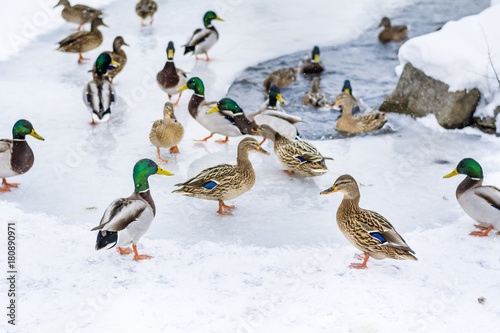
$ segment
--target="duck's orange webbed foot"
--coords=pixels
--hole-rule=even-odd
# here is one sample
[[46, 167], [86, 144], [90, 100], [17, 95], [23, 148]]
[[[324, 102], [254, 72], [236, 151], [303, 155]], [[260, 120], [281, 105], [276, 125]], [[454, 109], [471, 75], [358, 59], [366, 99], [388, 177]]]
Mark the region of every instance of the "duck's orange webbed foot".
[[134, 256], [133, 260], [142, 260], [149, 259], [153, 258], [153, 256], [145, 255], [147, 254], [139, 255], [137, 249], [137, 247], [134, 243], [133, 248], [134, 252]]
[[[364, 257], [364, 258], [359, 258], [360, 260], [363, 259], [363, 263], [351, 263], [349, 267], [351, 269], [365, 269], [367, 268], [366, 264], [370, 256], [371, 255], [367, 254]], [[361, 255], [359, 256], [361, 257]]]
[[479, 237], [484, 237], [488, 236], [488, 234], [493, 228], [494, 227], [490, 225], [489, 227], [484, 229], [484, 231], [475, 231], [470, 233], [469, 235]]
[[171, 147], [169, 150], [171, 154], [177, 153], [181, 153], [180, 152], [177, 146], [173, 146], [175, 147]]
[[199, 140], [194, 140], [192, 141], [201, 142], [207, 142], [207, 140], [211, 138], [213, 135], [212, 133], [211, 135], [203, 139]]
[[[225, 215], [233, 215], [230, 211], [231, 209], [235, 209], [235, 206], [233, 206], [225, 205], [223, 201], [219, 201], [219, 209], [217, 212], [218, 214]], [[228, 210], [223, 210], [226, 209]]]
[[128, 247], [124, 248], [120, 247], [117, 247], [117, 252], [121, 255], [125, 255], [133, 253], [132, 249], [131, 249]]
[[8, 183], [5, 178], [3, 178], [2, 183], [2, 185], [6, 188], [19, 188], [17, 187], [21, 184], [19, 183]]
[[214, 141], [220, 144], [224, 144], [227, 143], [229, 139], [228, 139], [227, 135], [226, 138], [223, 140], [216, 140]]
[[283, 170], [282, 170], [284, 173], [288, 175], [292, 175], [294, 172], [295, 171]]

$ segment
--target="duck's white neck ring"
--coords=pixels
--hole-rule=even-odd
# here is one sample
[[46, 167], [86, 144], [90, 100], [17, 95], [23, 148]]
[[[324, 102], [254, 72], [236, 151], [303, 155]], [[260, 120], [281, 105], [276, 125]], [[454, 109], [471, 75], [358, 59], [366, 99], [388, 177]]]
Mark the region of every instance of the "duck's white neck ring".
[[141, 191], [138, 192], [140, 193], [144, 193], [150, 191], [149, 187], [148, 189]]
[[200, 94], [195, 93], [193, 95], [199, 96], [200, 97], [204, 97], [202, 98], [206, 97], [204, 95], [200, 95]]
[[12, 139], [12, 141], [26, 141], [26, 139]]

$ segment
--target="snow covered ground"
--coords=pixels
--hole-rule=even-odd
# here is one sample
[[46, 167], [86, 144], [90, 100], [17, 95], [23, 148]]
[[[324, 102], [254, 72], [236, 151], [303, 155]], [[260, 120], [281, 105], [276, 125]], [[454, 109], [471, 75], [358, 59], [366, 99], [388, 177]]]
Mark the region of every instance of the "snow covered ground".
[[[103, 50], [109, 50], [114, 37], [121, 34], [129, 45], [127, 66], [116, 79], [119, 100], [113, 121], [92, 128], [81, 95], [91, 65], [77, 65], [77, 55], [55, 52], [56, 44], [74, 28], [57, 16], [24, 46], [10, 51], [2, 39], [3, 59], [0, 63], [3, 118], [0, 124], [0, 137], [9, 137], [14, 121], [27, 117], [46, 141], [28, 140], [36, 155], [35, 167], [28, 173], [10, 180], [23, 183], [19, 189], [0, 196], [0, 209], [4, 231], [8, 221], [16, 221], [18, 232], [18, 320], [16, 328], [2, 320], [0, 330], [11, 332], [127, 332], [138, 331], [161, 332], [447, 332], [497, 331], [500, 314], [500, 243], [495, 235], [480, 240], [469, 236], [473, 223], [461, 210], [453, 195], [460, 178], [442, 179], [465, 155], [475, 158], [482, 164], [488, 184], [500, 184], [498, 139], [473, 129], [447, 131], [439, 127], [431, 117], [415, 120], [400, 115], [392, 134], [313, 142], [323, 154], [336, 160], [327, 162], [331, 172], [314, 180], [285, 176], [275, 156], [251, 155], [258, 180], [253, 190], [230, 202], [238, 207], [231, 218], [215, 214], [217, 203], [170, 194], [175, 184], [210, 166], [225, 162], [234, 163], [237, 138], [225, 145], [193, 143], [208, 133], [186, 113], [190, 92], [183, 95], [176, 114], [187, 130], [178, 156], [163, 155], [171, 161], [161, 166], [176, 174], [172, 177], [154, 176], [149, 180], [158, 211], [154, 223], [139, 245], [140, 252], [155, 256], [151, 261], [135, 262], [112, 251], [94, 252], [95, 233], [89, 230], [98, 223], [106, 206], [115, 198], [127, 196], [133, 191], [131, 173], [134, 163], [145, 156], [156, 160], [156, 154], [147, 137], [153, 121], [160, 118], [166, 97], [154, 83], [155, 72], [164, 65], [166, 44], [172, 39], [176, 46], [175, 65], [205, 80], [207, 100], [221, 99], [236, 75], [246, 67], [263, 60], [310, 47], [343, 43], [373, 29], [383, 15], [396, 16], [409, 1], [307, 2], [295, 0], [273, 4], [263, 1], [221, 1], [209, 5], [200, 1], [161, 1], [153, 28], [141, 28], [134, 11], [135, 1], [107, 1], [103, 46], [86, 55], [93, 59]], [[346, 269], [356, 251], [342, 236], [335, 222], [335, 211], [342, 198], [340, 194], [318, 195], [344, 173], [352, 174], [361, 185], [361, 206], [380, 212], [390, 220], [417, 254], [418, 262], [369, 260], [369, 270], [357, 271]], [[209, 8], [226, 21], [215, 23], [222, 37], [210, 54], [217, 60], [207, 63], [182, 56], [181, 46]], [[29, 16], [41, 2], [35, 1], [29, 12], [19, 5], [17, 13]], [[14, 19], [1, 21], [4, 28], [16, 27]], [[0, 236], [0, 248], [6, 249], [6, 237]], [[323, 6], [319, 13], [311, 3]], [[4, 254], [0, 266], [6, 267]], [[269, 142], [263, 146], [272, 152]]]

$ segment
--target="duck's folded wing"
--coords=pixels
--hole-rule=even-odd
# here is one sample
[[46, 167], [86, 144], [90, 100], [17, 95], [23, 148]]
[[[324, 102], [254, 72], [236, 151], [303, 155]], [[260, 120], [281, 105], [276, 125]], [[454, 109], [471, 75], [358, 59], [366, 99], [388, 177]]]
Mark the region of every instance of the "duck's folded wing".
[[211, 30], [207, 29], [198, 29], [196, 30], [195, 30], [192, 36], [188, 42], [187, 41], [186, 46], [195, 46], [204, 41], [212, 32]]
[[8, 139], [0, 139], [0, 153], [3, 153], [8, 151], [11, 149], [13, 142], [12, 144], [12, 140]]
[[142, 200], [137, 200], [126, 198], [121, 198], [114, 201], [109, 205], [104, 214], [98, 227], [93, 227], [92, 231], [96, 230], [119, 231], [124, 229], [132, 222], [137, 220], [148, 206], [146, 202]]
[[249, 116], [249, 118], [252, 116], [263, 115], [275, 117], [286, 121], [292, 124], [299, 123], [297, 122], [302, 122], [302, 118], [288, 114], [284, 112], [275, 110], [261, 110]]
[[234, 173], [234, 166], [229, 164], [221, 164], [216, 166], [208, 168], [200, 172], [199, 174], [183, 183], [176, 184], [175, 186], [183, 186], [195, 188], [196, 187], [204, 187], [208, 189], [211, 189], [217, 185], [218, 185], [220, 179], [233, 173]]
[[80, 31], [82, 32], [77, 32], [72, 34], [59, 42], [60, 46], [68, 46], [73, 44], [79, 41], [81, 37], [87, 35], [88, 33], [88, 31]]
[[297, 147], [298, 156], [299, 156], [306, 161], [316, 163], [323, 161], [325, 159], [329, 159], [331, 160], [333, 158], [322, 156], [320, 152], [313, 145], [308, 142], [304, 141], [296, 141], [291, 145], [289, 146], [293, 147]]
[[483, 186], [475, 189], [474, 188], [474, 193], [479, 197], [483, 199], [491, 206], [495, 208], [500, 210], [500, 191], [497, 187], [491, 186]]

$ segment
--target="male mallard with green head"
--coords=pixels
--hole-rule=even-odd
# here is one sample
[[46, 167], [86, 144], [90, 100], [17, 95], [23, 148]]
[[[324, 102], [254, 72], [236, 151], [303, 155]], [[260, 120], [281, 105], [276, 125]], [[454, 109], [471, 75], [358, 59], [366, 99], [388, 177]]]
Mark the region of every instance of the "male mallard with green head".
[[344, 197], [337, 211], [337, 223], [340, 230], [349, 242], [364, 253], [364, 257], [359, 255], [355, 257], [364, 261], [361, 264], [357, 263], [350, 264], [349, 268], [362, 269], [367, 268], [366, 264], [370, 256], [377, 260], [388, 258], [402, 260], [417, 260], [413, 251], [386, 218], [376, 212], [364, 209], [359, 207], [360, 195], [358, 184], [352, 176], [348, 175], [342, 175], [335, 181], [334, 185], [319, 194], [324, 195], [329, 194], [337, 191], [343, 193]]
[[324, 67], [319, 57], [320, 53], [319, 47], [315, 45], [312, 51], [312, 58], [306, 57], [298, 63], [300, 64], [299, 65], [300, 71], [305, 74], [319, 74], [323, 72], [324, 71]]
[[231, 200], [243, 194], [251, 189], [255, 183], [255, 173], [251, 163], [248, 157], [249, 153], [256, 151], [264, 154], [269, 155], [258, 143], [254, 138], [249, 137], [241, 140], [238, 146], [237, 161], [237, 165], [222, 164], [203, 170], [196, 176], [183, 183], [174, 185], [183, 187], [172, 192], [201, 199], [219, 201], [219, 207], [217, 213], [223, 215], [232, 215], [230, 210], [236, 207], [227, 205], [223, 201]]
[[0, 187], [0, 192], [10, 192], [10, 188], [17, 188], [20, 183], [7, 183], [6, 178], [18, 175], [23, 174], [30, 170], [34, 163], [34, 155], [25, 138], [28, 135], [40, 140], [44, 140], [44, 138], [37, 134], [30, 122], [24, 119], [16, 121], [12, 129], [13, 139], [0, 139], [0, 178], [2, 178], [2, 183], [3, 187]]
[[173, 60], [175, 52], [174, 44], [171, 40], [168, 44], [166, 51], [167, 55], [167, 61], [164, 67], [157, 75], [157, 82], [161, 89], [168, 94], [169, 99], [171, 99], [172, 95], [179, 94], [178, 100], [172, 105], [177, 106], [178, 103], [182, 94], [178, 89], [186, 84], [187, 80], [187, 76], [183, 70], [176, 67]]
[[217, 41], [219, 37], [218, 33], [214, 26], [212, 25], [212, 21], [215, 20], [223, 21], [223, 19], [219, 18], [214, 11], [209, 11], [205, 13], [203, 19], [204, 25], [204, 29], [196, 29], [191, 37], [185, 45], [184, 44], [185, 49], [184, 54], [191, 52], [195, 55], [197, 60], [199, 60], [198, 55], [204, 53], [206, 56], [206, 62], [211, 60], [208, 55], [208, 50], [212, 48]]
[[137, 14], [141, 19], [141, 25], [143, 26], [147, 26], [147, 24], [143, 22], [149, 17], [151, 17], [149, 24], [150, 25], [152, 25], [154, 19], [154, 15], [157, 10], [158, 6], [156, 2], [152, 0], [140, 0], [136, 5], [135, 9]]
[[95, 250], [108, 249], [116, 246], [119, 253], [123, 255], [133, 253], [127, 245], [132, 244], [134, 255], [134, 260], [152, 259], [154, 257], [146, 255], [139, 255], [137, 249], [137, 244], [140, 239], [148, 230], [155, 216], [156, 210], [155, 204], [151, 195], [148, 180], [149, 176], [156, 174], [169, 175], [173, 174], [159, 167], [156, 163], [149, 159], [142, 159], [136, 163], [133, 170], [134, 192], [131, 196], [114, 200], [106, 209], [99, 225], [90, 230], [93, 231], [98, 230]]
[[378, 37], [380, 42], [385, 43], [392, 41], [401, 41], [405, 40], [408, 36], [408, 26], [404, 25], [400, 25], [392, 26], [389, 18], [384, 17], [378, 27], [385, 27], [380, 33]]
[[444, 176], [444, 178], [449, 178], [461, 174], [466, 175], [466, 178], [461, 182], [457, 188], [456, 193], [457, 200], [464, 211], [474, 220], [479, 223], [474, 226], [480, 230], [469, 233], [473, 236], [484, 237], [493, 229], [500, 233], [500, 189], [496, 187], [483, 185], [483, 171], [479, 163], [471, 158], [466, 158], [461, 160], [454, 171]]
[[155, 121], [149, 135], [150, 142], [157, 148], [158, 157], [160, 161], [167, 162], [169, 160], [162, 159], [160, 153], [160, 148], [170, 148], [170, 153], [179, 153], [179, 150], [177, 146], [182, 139], [184, 134], [184, 129], [181, 123], [177, 119], [174, 113], [174, 104], [167, 102], [164, 107], [163, 113], [164, 119]]
[[[112, 84], [114, 77], [120, 73], [123, 69], [127, 61], [127, 57], [125, 53], [121, 47], [125, 45], [125, 46], [129, 46], [124, 40], [122, 36], [118, 36], [114, 39], [113, 46], [113, 51], [109, 51], [103, 52], [110, 55], [112, 60], [118, 64], [116, 68], [108, 69], [107, 76]], [[93, 73], [93, 77], [96, 78], [96, 63], [94, 63], [92, 71]]]
[[79, 24], [78, 30], [82, 29], [83, 25], [90, 22], [97, 17], [101, 17], [103, 14], [101, 10], [97, 9], [84, 5], [79, 4], [72, 6], [71, 5], [68, 0], [59, 0], [58, 4], [54, 8], [60, 5], [64, 6], [63, 11], [62, 9], [61, 15], [65, 21]]

